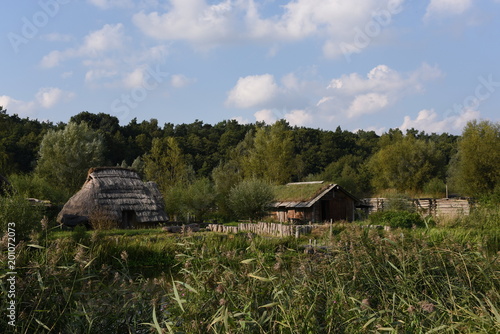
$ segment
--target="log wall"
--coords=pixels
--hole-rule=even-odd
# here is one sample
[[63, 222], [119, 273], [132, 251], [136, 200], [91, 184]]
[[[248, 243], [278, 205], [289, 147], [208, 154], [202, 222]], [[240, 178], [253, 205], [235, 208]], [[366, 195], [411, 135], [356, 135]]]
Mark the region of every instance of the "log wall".
[[[471, 210], [474, 206], [474, 202], [470, 199], [458, 198], [449, 199], [451, 198], [436, 199], [430, 198], [423, 198], [421, 199], [410, 199], [409, 204], [413, 205], [421, 212], [434, 216], [448, 216], [469, 215]], [[366, 213], [370, 214], [374, 212], [383, 211], [386, 207], [389, 199], [385, 198], [364, 198], [362, 201], [365, 206]]]

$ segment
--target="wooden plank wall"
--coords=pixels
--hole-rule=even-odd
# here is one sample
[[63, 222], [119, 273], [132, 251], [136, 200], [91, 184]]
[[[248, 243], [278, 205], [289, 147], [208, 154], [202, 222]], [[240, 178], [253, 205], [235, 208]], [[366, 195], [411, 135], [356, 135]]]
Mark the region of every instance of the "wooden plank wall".
[[[444, 198], [440, 199], [425, 198], [421, 199], [412, 199], [408, 201], [415, 206], [416, 206], [419, 211], [435, 216], [469, 215], [471, 210], [474, 206], [474, 202], [469, 199], [459, 198], [448, 199]], [[366, 210], [368, 214], [375, 212], [382, 211], [385, 209], [388, 198], [366, 198], [361, 200], [364, 205], [368, 206]]]

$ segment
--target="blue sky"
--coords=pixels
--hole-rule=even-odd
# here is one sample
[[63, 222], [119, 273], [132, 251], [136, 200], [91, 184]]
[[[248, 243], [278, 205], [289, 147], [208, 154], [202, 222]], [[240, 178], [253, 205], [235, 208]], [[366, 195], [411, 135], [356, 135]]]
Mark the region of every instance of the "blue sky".
[[294, 125], [325, 129], [374, 130], [381, 133], [391, 128], [414, 128], [428, 132], [445, 132], [459, 134], [468, 120], [476, 119], [499, 121], [500, 89], [500, 0], [298, 0], [292, 1], [258, 0], [141, 0], [41, 0], [37, 1], [10, 1], [5, 4], [1, 21], [0, 104], [11, 114], [55, 122], [67, 122], [71, 116], [83, 111], [107, 113], [118, 117], [123, 126], [135, 118], [141, 120], [155, 118], [161, 123], [190, 123], [197, 119], [213, 124], [226, 119], [235, 119], [242, 123], [260, 121], [268, 123], [284, 118]]

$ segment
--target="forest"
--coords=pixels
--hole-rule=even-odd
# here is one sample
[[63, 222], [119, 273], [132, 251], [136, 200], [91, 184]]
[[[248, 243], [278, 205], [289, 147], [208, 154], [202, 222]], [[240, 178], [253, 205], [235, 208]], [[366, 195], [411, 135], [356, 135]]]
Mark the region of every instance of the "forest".
[[[0, 273], [0, 304], [7, 321], [0, 322], [0, 332], [8, 333], [287, 333], [497, 333], [500, 329], [500, 281], [499, 272], [500, 124], [487, 121], [470, 121], [459, 136], [392, 129], [380, 135], [370, 131], [325, 130], [291, 126], [284, 120], [271, 124], [241, 124], [231, 119], [212, 125], [197, 121], [190, 124], [158, 124], [157, 120], [141, 121], [134, 119], [122, 126], [115, 116], [82, 112], [72, 117], [67, 124], [24, 119], [0, 110], [0, 173], [9, 182], [0, 187], [0, 263], [5, 264]], [[119, 229], [93, 225], [91, 231], [82, 226], [63, 231], [44, 207], [25, 200], [36, 197], [57, 210], [83, 185], [90, 166], [117, 166], [134, 168], [144, 180], [155, 180], [164, 197], [167, 214], [177, 220], [217, 221], [230, 226], [235, 220], [250, 217], [249, 198], [270, 196], [266, 189], [292, 181], [324, 180], [341, 185], [357, 196], [392, 196], [394, 207], [350, 223], [344, 221], [314, 225], [309, 235], [282, 237], [244, 232], [229, 234], [204, 229], [171, 233], [161, 227], [144, 229]], [[408, 207], [397, 209], [399, 197], [439, 197], [448, 196], [473, 196], [481, 204], [468, 215], [435, 218]], [[382, 224], [385, 228], [370, 228]]]
[[197, 120], [189, 124], [159, 124], [156, 119], [139, 122], [134, 118], [127, 124], [121, 125], [117, 117], [102, 113], [81, 112], [71, 117], [68, 124], [44, 122], [9, 114], [0, 106], [0, 174], [7, 178], [18, 193], [26, 197], [42, 199], [61, 205], [82, 186], [89, 168], [99, 166], [118, 166], [135, 168], [144, 179], [156, 181], [165, 199], [168, 213], [180, 217], [190, 214], [202, 219], [212, 216], [230, 220], [231, 214], [225, 202], [231, 189], [237, 184], [248, 179], [259, 179], [271, 184], [284, 184], [288, 182], [322, 180], [337, 183], [359, 198], [397, 193], [413, 197], [467, 196], [489, 201], [498, 200], [500, 192], [500, 124], [488, 121], [470, 121], [460, 135], [427, 133], [413, 129], [403, 132], [398, 129], [391, 129], [380, 135], [372, 131], [359, 130], [352, 132], [337, 127], [336, 131], [290, 126], [284, 119], [272, 124], [259, 123], [241, 124], [234, 120], [225, 120], [213, 125]]

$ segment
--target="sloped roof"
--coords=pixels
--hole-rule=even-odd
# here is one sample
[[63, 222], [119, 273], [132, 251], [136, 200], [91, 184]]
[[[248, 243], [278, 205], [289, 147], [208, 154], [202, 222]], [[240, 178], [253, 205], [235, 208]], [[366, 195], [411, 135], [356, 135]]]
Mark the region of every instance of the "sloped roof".
[[275, 187], [275, 194], [276, 200], [272, 205], [272, 207], [303, 208], [307, 208], [312, 206], [332, 189], [340, 191], [344, 193], [356, 202], [360, 201], [354, 196], [337, 184], [324, 183], [324, 181], [315, 181], [313, 182], [303, 182], [291, 183]]
[[72, 217], [74, 220], [81, 216], [81, 219], [87, 219], [94, 214], [100, 214], [119, 222], [122, 220], [122, 211], [134, 211], [136, 215], [136, 219], [138, 223], [152, 222], [164, 222], [169, 220], [164, 210], [164, 206], [162, 196], [154, 182], [143, 182], [135, 170], [116, 167], [101, 167], [90, 169], [86, 181], [79, 192], [70, 198], [58, 215], [57, 221], [64, 223], [64, 216]]

